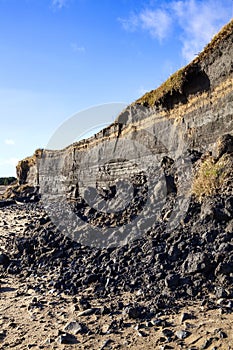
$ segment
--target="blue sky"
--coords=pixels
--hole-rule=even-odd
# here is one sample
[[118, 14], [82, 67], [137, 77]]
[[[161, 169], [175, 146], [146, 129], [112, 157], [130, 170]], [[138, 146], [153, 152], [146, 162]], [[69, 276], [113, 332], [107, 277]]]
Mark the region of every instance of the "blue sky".
[[[157, 87], [176, 70], [191, 60], [232, 16], [232, 0], [186, 0], [182, 1], [130, 0], [0, 0], [0, 116], [1, 120], [0, 135], [1, 150], [0, 157], [0, 176], [15, 175], [15, 165], [18, 160], [32, 154], [36, 148], [45, 147], [50, 137], [61, 123], [78, 111], [103, 103], [116, 102], [130, 103], [147, 91]], [[98, 115], [93, 121], [93, 126], [98, 125]], [[112, 115], [108, 121], [112, 123]]]

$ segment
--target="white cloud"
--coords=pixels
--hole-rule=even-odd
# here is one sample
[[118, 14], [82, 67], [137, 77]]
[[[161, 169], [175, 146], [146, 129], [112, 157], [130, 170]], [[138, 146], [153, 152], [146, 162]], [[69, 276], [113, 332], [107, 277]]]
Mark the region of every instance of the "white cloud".
[[80, 53], [85, 53], [86, 51], [85, 47], [81, 46], [78, 46], [77, 43], [71, 43], [70, 45], [73, 52]]
[[139, 17], [140, 18], [141, 26], [143, 29], [148, 30], [151, 36], [160, 40], [161, 40], [168, 36], [171, 31], [171, 19], [168, 13], [161, 9], [160, 9], [152, 11], [153, 10], [146, 10], [141, 13]]
[[150, 9], [145, 9], [137, 15], [132, 13], [128, 19], [118, 19], [121, 23], [123, 28], [128, 31], [136, 31], [137, 29], [141, 29], [147, 31], [154, 38], [161, 40], [165, 38], [169, 34], [171, 25], [171, 19], [167, 12], [161, 9], [152, 10]]
[[5, 141], [4, 141], [6, 145], [15, 145], [15, 141], [12, 139], [5, 139]]
[[67, 5], [68, 1], [69, 0], [52, 0], [52, 5], [54, 8], [61, 9]]
[[181, 54], [186, 61], [192, 60], [204, 47], [219, 30], [226, 23], [231, 19], [232, 5], [232, 0], [180, 0], [167, 3], [155, 9], [150, 7], [144, 9], [136, 15], [137, 14], [131, 14], [128, 19], [119, 19], [124, 29], [128, 31], [144, 30], [148, 32], [150, 36], [160, 41], [169, 36], [172, 32], [180, 34], [179, 38], [182, 43], [182, 50]]
[[230, 16], [231, 0], [227, 1], [213, 0], [202, 1], [198, 0], [187, 0], [185, 1], [174, 1], [171, 5], [172, 12], [175, 20], [177, 20], [179, 25], [182, 30], [181, 38], [182, 42], [182, 55], [186, 61], [190, 61], [197, 54], [201, 51], [204, 47], [219, 30], [226, 23], [230, 20]]

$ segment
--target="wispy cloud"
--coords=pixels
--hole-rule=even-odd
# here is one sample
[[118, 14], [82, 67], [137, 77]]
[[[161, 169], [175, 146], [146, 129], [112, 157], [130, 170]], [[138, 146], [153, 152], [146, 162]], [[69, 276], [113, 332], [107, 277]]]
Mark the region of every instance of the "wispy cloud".
[[6, 145], [15, 145], [15, 141], [12, 139], [5, 139], [4, 142]]
[[131, 13], [127, 19], [119, 19], [124, 29], [128, 31], [144, 30], [149, 33], [150, 36], [160, 41], [164, 40], [176, 30], [180, 33], [179, 39], [182, 41], [182, 56], [186, 61], [190, 61], [204, 47], [219, 30], [222, 26], [230, 20], [232, 8], [232, 0], [179, 0], [163, 4], [156, 8], [149, 7], [140, 11], [138, 14]]
[[121, 23], [123, 28], [128, 31], [135, 31], [139, 29], [143, 29], [143, 30], [148, 32], [154, 38], [161, 40], [165, 38], [169, 34], [171, 25], [171, 19], [168, 13], [161, 9], [151, 10], [153, 9], [146, 9], [138, 14], [131, 13], [128, 19], [124, 19], [120, 18], [118, 19]]
[[53, 8], [61, 9], [66, 6], [69, 0], [52, 0], [52, 4]]
[[85, 53], [86, 51], [85, 47], [84, 46], [80, 46], [76, 43], [71, 43], [70, 45], [73, 52], [80, 53]]
[[168, 35], [171, 31], [171, 19], [168, 13], [161, 9], [160, 9], [152, 11], [153, 10], [147, 10], [143, 11], [140, 15], [140, 20], [141, 26], [144, 30], [148, 30], [151, 36], [160, 40], [161, 40], [168, 36]]
[[171, 6], [174, 18], [177, 20], [179, 25], [182, 30], [181, 38], [182, 42], [182, 56], [188, 61], [190, 60], [203, 49], [206, 44], [210, 41], [214, 34], [218, 32], [222, 26], [230, 20], [232, 2], [229, 0], [223, 1], [209, 0], [205, 1], [189, 0], [184, 1], [177, 1], [172, 3]]
[[139, 15], [137, 15], [133, 13], [131, 13], [129, 17], [126, 19], [122, 18], [118, 18], [118, 20], [121, 24], [124, 30], [131, 32], [133, 32], [139, 27], [140, 27]]

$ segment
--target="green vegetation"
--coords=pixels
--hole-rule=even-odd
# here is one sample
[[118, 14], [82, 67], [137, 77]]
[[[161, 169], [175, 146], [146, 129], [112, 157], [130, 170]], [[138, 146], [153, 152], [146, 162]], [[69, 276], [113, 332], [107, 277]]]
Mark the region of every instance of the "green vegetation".
[[228, 156], [227, 154], [223, 155], [217, 162], [214, 157], [210, 156], [201, 164], [197, 172], [193, 182], [192, 188], [192, 192], [200, 203], [204, 197], [213, 195], [217, 193], [222, 187], [224, 183], [230, 174], [229, 172], [232, 166], [229, 154]]
[[1, 177], [0, 180], [0, 185], [5, 186], [7, 186], [11, 184], [16, 181], [16, 178], [14, 177]]

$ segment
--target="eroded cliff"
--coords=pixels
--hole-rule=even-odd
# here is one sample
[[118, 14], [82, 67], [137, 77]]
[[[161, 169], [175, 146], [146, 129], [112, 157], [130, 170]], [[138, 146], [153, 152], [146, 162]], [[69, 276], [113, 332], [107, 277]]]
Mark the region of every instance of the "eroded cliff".
[[[67, 191], [72, 186], [78, 167], [87, 151], [101, 144], [105, 147], [105, 142], [112, 140], [116, 142], [120, 140], [133, 140], [142, 144], [151, 152], [156, 154], [163, 151], [163, 146], [177, 154], [185, 149], [195, 150], [201, 152], [212, 149], [217, 138], [223, 134], [233, 132], [233, 120], [232, 116], [233, 106], [233, 65], [232, 61], [233, 53], [233, 21], [230, 21], [213, 39], [195, 60], [172, 76], [157, 89], [147, 93], [121, 113], [114, 123], [89, 139], [75, 143], [63, 150], [55, 151], [43, 150], [20, 162], [17, 167], [18, 183], [32, 186], [39, 185], [40, 177], [40, 158], [59, 158], [59, 167], [65, 174]], [[135, 159], [140, 155], [135, 154]], [[58, 164], [56, 160], [53, 165]]]

